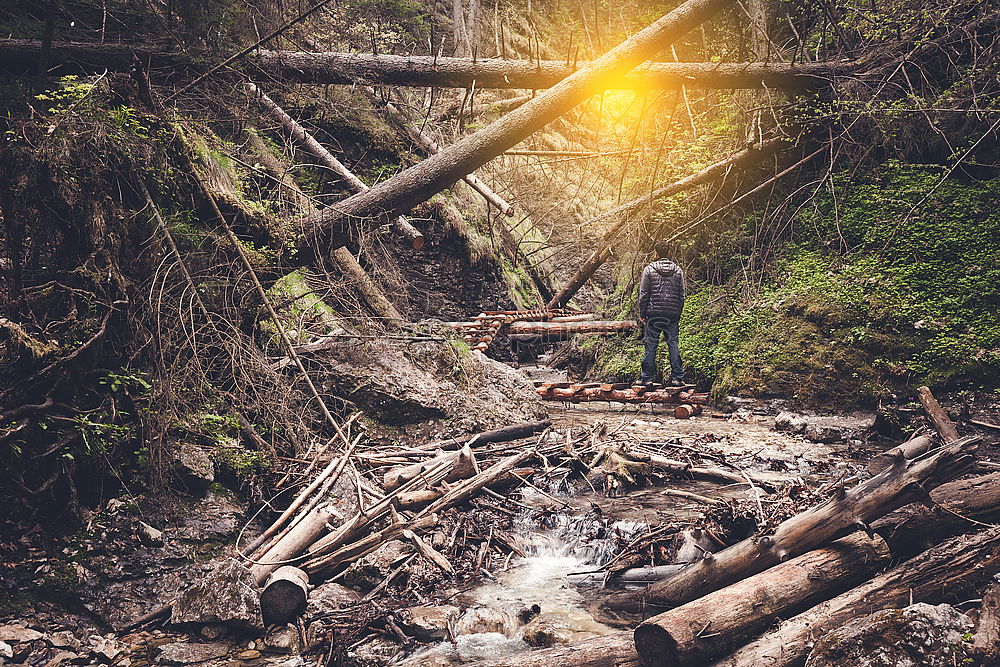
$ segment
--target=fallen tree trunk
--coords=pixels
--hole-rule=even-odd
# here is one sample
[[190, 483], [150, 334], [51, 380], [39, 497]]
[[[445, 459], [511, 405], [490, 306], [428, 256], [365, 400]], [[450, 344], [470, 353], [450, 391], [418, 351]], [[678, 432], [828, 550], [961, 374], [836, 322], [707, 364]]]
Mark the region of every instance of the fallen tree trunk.
[[[419, 147], [428, 155], [434, 155], [440, 152], [440, 148], [435, 140], [414, 125], [408, 117], [390, 101], [383, 100], [373, 93], [370, 98], [385, 109], [388, 115], [410, 138], [413, 143]], [[498, 209], [503, 215], [512, 216], [514, 212], [513, 207], [484, 183], [474, 174], [467, 174], [461, 179], [479, 194], [491, 205]]]
[[745, 168], [759, 163], [775, 153], [784, 142], [779, 139], [770, 139], [757, 146], [750, 146], [698, 172], [632, 200], [585, 222], [582, 226], [589, 227], [613, 218], [621, 218], [607, 229], [597, 244], [597, 248], [580, 266], [577, 271], [547, 304], [549, 308], [563, 307], [603, 264], [611, 254], [614, 241], [625, 229], [631, 220], [630, 215], [652, 202], [716, 180], [726, 175], [734, 168]]
[[880, 537], [870, 538], [862, 533], [838, 540], [826, 547], [809, 552], [645, 621], [634, 632], [636, 650], [646, 665], [692, 666], [703, 665], [709, 660], [723, 655], [733, 646], [762, 631], [776, 620], [802, 611], [867, 580], [890, 561], [889, 549]]
[[727, 658], [715, 663], [716, 667], [791, 667], [803, 664], [814, 641], [825, 633], [853, 619], [884, 609], [901, 608], [916, 602], [935, 604], [947, 601], [957, 602], [974, 595], [1000, 571], [1000, 528], [990, 528], [979, 534], [954, 538], [915, 557], [862, 585], [788, 620]]
[[915, 437], [872, 458], [868, 465], [868, 472], [874, 475], [892, 466], [899, 460], [910, 460], [928, 451], [934, 443], [934, 438], [928, 434]]
[[[382, 290], [371, 278], [346, 246], [341, 246], [331, 252], [330, 257], [335, 267], [352, 283], [374, 314], [382, 318], [391, 326], [401, 327], [406, 321]], [[250, 142], [262, 164], [281, 185], [281, 191], [288, 202], [302, 214], [315, 214], [316, 210], [312, 202], [300, 188], [283, 163], [271, 151], [255, 132], [247, 132]]]
[[944, 409], [933, 395], [928, 387], [923, 386], [918, 389], [918, 393], [920, 401], [931, 420], [936, 430], [943, 441], [947, 443], [957, 440], [960, 437], [956, 428]]
[[797, 555], [816, 548], [896, 509], [924, 497], [927, 491], [948, 481], [970, 468], [974, 461], [972, 453], [981, 439], [972, 436], [943, 446], [912, 461], [904, 462], [877, 475], [848, 491], [839, 488], [832, 498], [781, 523], [771, 535], [749, 538], [691, 565], [675, 576], [653, 584], [643, 591], [620, 593], [603, 602], [602, 608], [637, 613], [647, 610], [660, 611], [683, 604], [764, 570]]
[[[569, 76], [591, 66], [591, 62], [578, 62], [575, 66], [562, 61], [529, 61], [420, 56], [378, 55], [359, 53], [323, 52], [262, 51], [254, 62], [272, 79], [302, 83], [335, 84], [367, 83], [399, 86], [491, 89], [541, 89], [550, 88]], [[681, 87], [718, 89], [765, 88], [804, 89], [829, 86], [833, 78], [852, 73], [851, 66], [839, 63], [775, 63], [651, 62], [636, 69], [633, 73], [609, 79], [599, 89], [676, 89]]]
[[1000, 583], [994, 582], [986, 589], [981, 607], [974, 640], [974, 648], [983, 665], [1000, 663]]
[[443, 463], [449, 465], [449, 471], [443, 480], [447, 482], [453, 482], [462, 479], [472, 477], [479, 473], [478, 465], [470, 447], [466, 445], [461, 450], [443, 453], [431, 460], [388, 470], [383, 477], [383, 486], [386, 491], [391, 491], [397, 489], [405, 483], [421, 476], [425, 471]]
[[261, 592], [260, 597], [261, 610], [265, 624], [285, 624], [302, 613], [306, 606], [308, 595], [308, 575], [297, 567], [285, 566], [277, 569], [270, 575]]
[[[251, 65], [249, 73], [258, 81], [324, 84], [384, 84], [396, 86], [519, 89], [549, 88], [568, 76], [589, 66], [589, 61], [570, 65], [563, 61], [529, 61], [419, 56], [375, 55], [360, 53], [261, 50], [257, 55], [248, 54], [245, 58]], [[596, 91], [606, 89], [675, 89], [680, 87], [717, 89], [764, 88], [809, 89], [830, 85], [831, 79], [853, 73], [852, 66], [841, 63], [776, 63], [652, 62], [629, 75], [612, 79]], [[163, 51], [136, 45], [90, 42], [53, 42], [45, 58], [48, 75], [85, 74], [103, 71], [129, 71], [137, 60], [148, 69], [159, 69], [200, 71], [206, 68], [198, 56], [176, 51]], [[21, 76], [33, 76], [43, 57], [44, 43], [40, 40], [0, 39], [0, 72]]]
[[486, 127], [458, 141], [442, 151], [365, 191], [354, 195], [326, 209], [310, 221], [311, 244], [328, 244], [338, 229], [351, 220], [396, 216], [451, 185], [591, 96], [605, 81], [626, 73], [728, 4], [731, 0], [688, 0], [595, 61], [587, 68], [576, 72]]
[[493, 443], [506, 442], [529, 437], [546, 430], [552, 425], [551, 419], [542, 421], [522, 423], [479, 433], [467, 438], [455, 438], [436, 442], [429, 446], [433, 448], [448, 449], [455, 447], [460, 447], [467, 444], [472, 447]]
[[[364, 192], [370, 188], [324, 147], [304, 128], [253, 83], [246, 83], [246, 88], [270, 114], [274, 119], [278, 121], [297, 143], [319, 160], [321, 164], [336, 173], [353, 193]], [[420, 250], [424, 244], [424, 235], [402, 216], [398, 216], [390, 221], [399, 234], [408, 240], [413, 250]], [[318, 211], [313, 215], [319, 215]]]

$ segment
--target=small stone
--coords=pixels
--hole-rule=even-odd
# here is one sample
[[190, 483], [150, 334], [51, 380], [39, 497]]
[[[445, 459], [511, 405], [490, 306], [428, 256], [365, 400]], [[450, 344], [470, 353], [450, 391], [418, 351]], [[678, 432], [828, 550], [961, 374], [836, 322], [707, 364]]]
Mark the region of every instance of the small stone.
[[457, 619], [460, 611], [457, 607], [449, 605], [431, 606], [415, 607], [403, 610], [400, 616], [400, 626], [403, 631], [421, 641], [439, 641], [447, 638], [449, 625]]
[[20, 643], [34, 641], [45, 637], [42, 633], [35, 630], [18, 625], [8, 625], [4, 626], [0, 626], [0, 641], [11, 643]]
[[75, 650], [81, 650], [82, 644], [78, 638], [70, 631], [60, 631], [52, 634], [47, 639], [48, 643], [54, 647]]
[[225, 626], [217, 624], [208, 624], [201, 628], [199, 632], [199, 635], [206, 640], [213, 641], [220, 639], [228, 635], [228, 630]]
[[175, 642], [161, 647], [161, 651], [157, 658], [158, 663], [169, 665], [185, 665], [203, 662], [220, 658], [229, 652], [229, 646], [219, 643], [212, 643], [198, 644], [186, 642]]
[[59, 667], [61, 664], [78, 659], [80, 657], [76, 652], [61, 650], [57, 650], [55, 654], [50, 657], [48, 661], [44, 663], [44, 667]]
[[11, 646], [7, 643], [3, 641], [0, 641], [0, 659], [8, 660], [13, 658], [13, 650]]
[[190, 443], [181, 443], [174, 455], [174, 470], [181, 482], [190, 490], [197, 493], [204, 493], [214, 481], [214, 468], [212, 462], [207, 453], [197, 446]]
[[180, 594], [172, 607], [171, 624], [219, 624], [246, 630], [263, 630], [258, 586], [249, 569], [233, 559], [228, 559], [216, 567], [209, 575]]
[[241, 660], [253, 660], [257, 659], [261, 657], [261, 652], [257, 650], [253, 649], [248, 649], [237, 654], [237, 658]]
[[103, 662], [112, 663], [116, 658], [128, 652], [128, 647], [115, 639], [114, 635], [109, 635], [105, 637], [97, 636], [96, 642], [92, 636], [91, 643], [93, 647], [92, 653]]
[[136, 530], [137, 537], [140, 543], [147, 547], [160, 547], [164, 545], [163, 532], [155, 528], [144, 522], [139, 521]]

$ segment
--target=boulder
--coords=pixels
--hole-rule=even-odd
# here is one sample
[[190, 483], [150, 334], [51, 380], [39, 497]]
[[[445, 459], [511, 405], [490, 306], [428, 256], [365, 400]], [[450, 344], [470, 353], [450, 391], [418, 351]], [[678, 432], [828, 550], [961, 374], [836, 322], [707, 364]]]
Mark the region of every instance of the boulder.
[[160, 547], [164, 545], [163, 532], [155, 528], [144, 522], [139, 521], [136, 528], [136, 532], [137, 538], [142, 545], [151, 548]]
[[965, 657], [963, 635], [971, 630], [973, 624], [968, 617], [947, 604], [934, 606], [924, 603], [918, 603], [905, 608], [884, 610], [851, 621], [821, 637], [807, 658], [806, 667], [839, 667], [846, 664], [855, 667], [898, 667], [902, 666], [947, 667], [962, 663]]
[[35, 641], [44, 637], [43, 633], [20, 625], [10, 625], [0, 626], [0, 641], [11, 644]]
[[258, 586], [253, 576], [247, 568], [235, 560], [229, 559], [221, 563], [207, 576], [181, 593], [172, 607], [171, 624], [221, 624], [245, 630], [263, 630]]
[[524, 642], [533, 647], [550, 647], [555, 645], [569, 642], [572, 637], [572, 629], [555, 617], [545, 614], [541, 614], [530, 621], [521, 628], [520, 635]]
[[319, 615], [329, 613], [347, 607], [361, 599], [356, 591], [335, 582], [328, 582], [316, 587], [310, 593], [305, 614], [308, 619]]
[[825, 444], [829, 444], [841, 441], [845, 439], [845, 429], [834, 425], [818, 423], [809, 423], [803, 432], [804, 437], [810, 441]]
[[440, 641], [448, 638], [448, 627], [458, 618], [460, 611], [457, 607], [449, 605], [415, 607], [403, 610], [400, 615], [400, 626], [403, 631], [421, 641], [429, 642], [434, 641]]
[[175, 452], [173, 457], [174, 471], [178, 479], [186, 488], [195, 493], [204, 493], [214, 481], [214, 469], [213, 464], [208, 454], [199, 447], [190, 443], [181, 443]]
[[509, 612], [502, 610], [484, 607], [474, 607], [465, 611], [456, 623], [455, 635], [463, 635], [497, 633], [507, 637], [512, 636], [518, 625], [517, 619]]
[[231, 649], [228, 645], [220, 643], [212, 643], [198, 644], [186, 642], [176, 642], [161, 646], [159, 654], [156, 659], [158, 663], [166, 665], [185, 665], [204, 662], [222, 657], [228, 654]]
[[807, 428], [808, 424], [805, 418], [792, 412], [784, 411], [775, 416], [774, 430], [781, 432], [787, 432], [799, 434], [804, 432]]

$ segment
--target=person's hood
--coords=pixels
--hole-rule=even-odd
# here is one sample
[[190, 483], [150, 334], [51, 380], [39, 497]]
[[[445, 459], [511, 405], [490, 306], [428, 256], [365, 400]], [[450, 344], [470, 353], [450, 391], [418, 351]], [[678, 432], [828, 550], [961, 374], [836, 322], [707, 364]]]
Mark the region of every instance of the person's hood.
[[664, 276], [672, 276], [680, 271], [680, 267], [676, 264], [668, 259], [664, 258], [660, 258], [652, 262], [650, 265], [654, 270]]

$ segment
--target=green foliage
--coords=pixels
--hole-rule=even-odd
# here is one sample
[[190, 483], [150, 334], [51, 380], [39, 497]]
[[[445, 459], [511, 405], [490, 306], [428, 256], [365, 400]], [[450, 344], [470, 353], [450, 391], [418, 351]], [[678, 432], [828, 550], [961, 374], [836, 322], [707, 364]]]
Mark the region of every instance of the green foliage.
[[863, 176], [835, 174], [833, 191], [816, 197], [813, 208], [803, 208], [795, 219], [796, 231], [760, 290], [737, 279], [726, 285], [693, 284], [681, 324], [681, 351], [691, 376], [714, 385], [715, 392], [794, 396], [808, 402], [868, 402], [902, 382], [946, 383], [952, 381], [994, 382], [1000, 370], [1000, 251], [1000, 179], [983, 182], [941, 181], [940, 169], [890, 163]]
[[239, 445], [229, 445], [223, 447], [219, 447], [212, 452], [211, 457], [222, 469], [230, 471], [241, 481], [270, 470], [273, 463], [267, 453], [248, 449]]
[[135, 394], [141, 394], [151, 389], [152, 385], [144, 379], [145, 373], [142, 371], [125, 369], [121, 372], [110, 372], [104, 377], [99, 380], [99, 384], [106, 386], [114, 393]]

